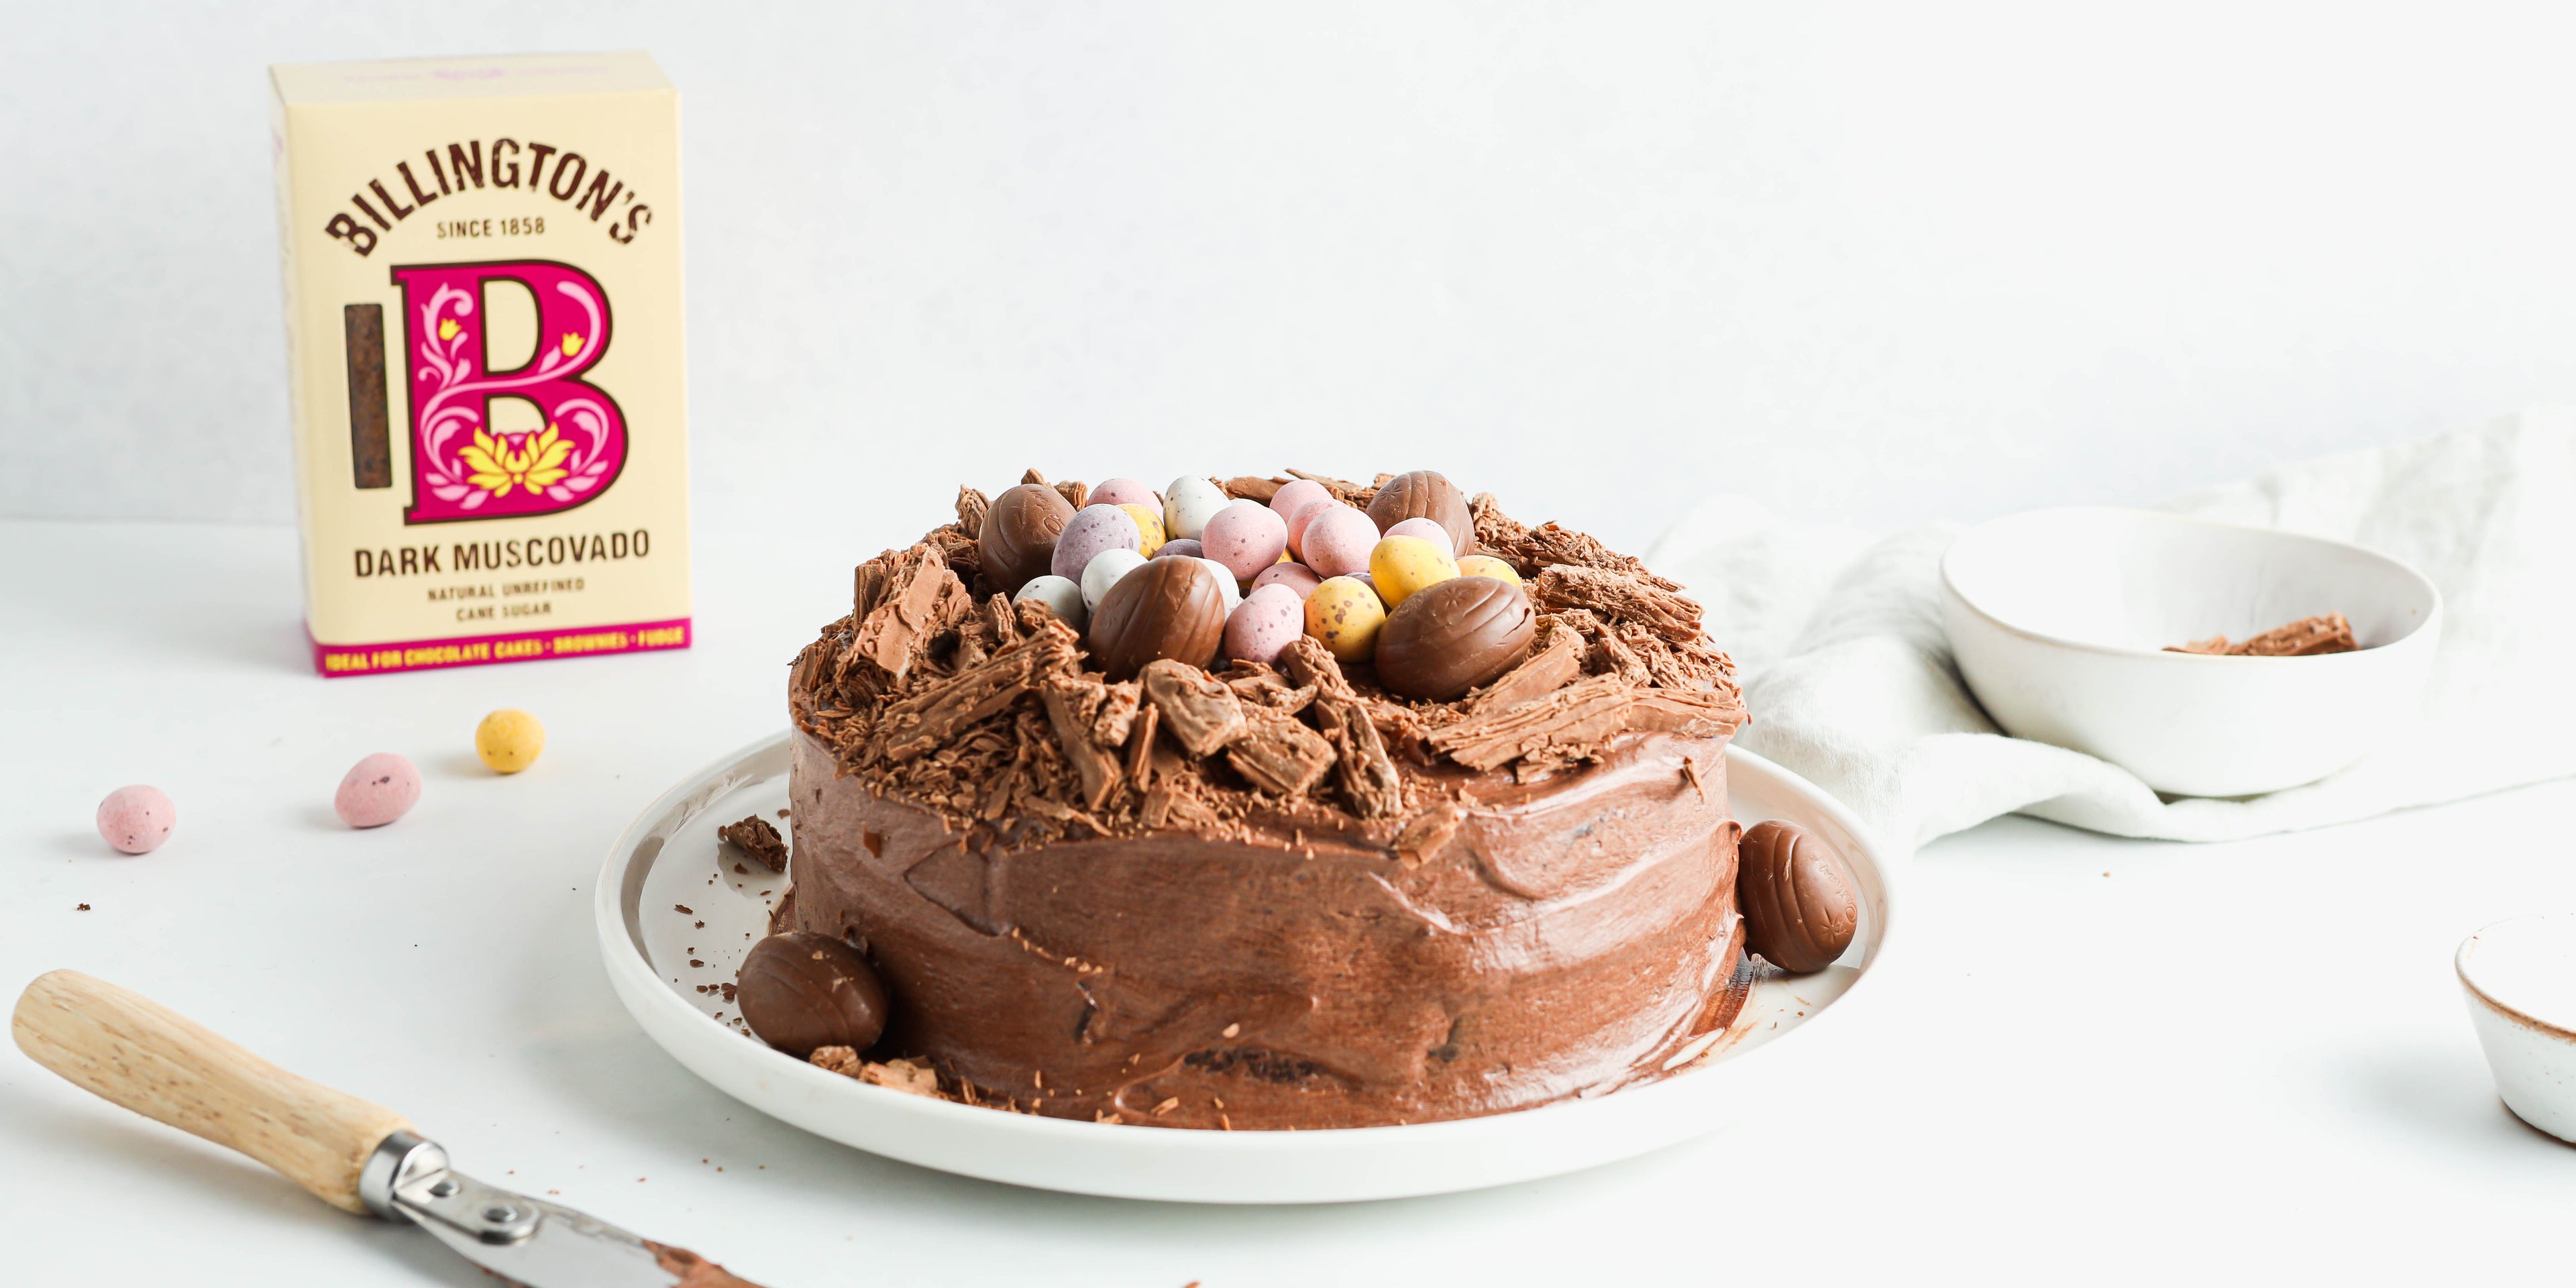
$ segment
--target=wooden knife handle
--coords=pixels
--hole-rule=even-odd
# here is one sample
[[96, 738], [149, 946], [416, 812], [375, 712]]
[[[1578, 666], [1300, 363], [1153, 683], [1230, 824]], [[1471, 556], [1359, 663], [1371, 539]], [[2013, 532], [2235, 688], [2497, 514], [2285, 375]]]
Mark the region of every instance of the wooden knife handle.
[[393, 1111], [296, 1076], [145, 997], [78, 972], [60, 969], [33, 980], [16, 1003], [11, 1028], [17, 1045], [37, 1063], [109, 1101], [234, 1150], [265, 1164], [336, 1207], [363, 1214], [359, 1193], [360, 1171], [376, 1146], [395, 1130], [411, 1130], [411, 1123]]

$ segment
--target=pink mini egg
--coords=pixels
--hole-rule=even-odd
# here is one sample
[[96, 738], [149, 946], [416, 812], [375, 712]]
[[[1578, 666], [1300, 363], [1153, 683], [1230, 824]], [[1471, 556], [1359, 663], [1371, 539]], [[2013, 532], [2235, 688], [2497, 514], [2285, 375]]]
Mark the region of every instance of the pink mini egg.
[[363, 758], [345, 775], [334, 796], [334, 810], [343, 822], [354, 828], [371, 828], [386, 825], [402, 817], [418, 800], [423, 786], [419, 772], [410, 760], [395, 753], [376, 753]]
[[1448, 531], [1437, 522], [1426, 517], [1416, 517], [1400, 521], [1388, 527], [1383, 533], [1384, 537], [1412, 536], [1429, 541], [1454, 560], [1457, 555]]
[[1281, 652], [1304, 633], [1304, 596], [1290, 586], [1275, 584], [1257, 588], [1230, 614], [1225, 627], [1223, 646], [1227, 659], [1268, 664], [1274, 663]]
[[1250, 500], [1238, 500], [1219, 511], [1208, 520], [1200, 538], [1206, 556], [1222, 564], [1240, 580], [1252, 579], [1262, 570], [1277, 563], [1286, 546], [1286, 522], [1268, 508]]
[[1203, 546], [1201, 540], [1189, 538], [1167, 540], [1155, 553], [1154, 558], [1179, 557], [1203, 558]]
[[1294, 591], [1301, 600], [1315, 589], [1321, 580], [1311, 569], [1300, 563], [1289, 562], [1274, 564], [1253, 578], [1252, 584], [1255, 590], [1271, 585], [1284, 585]]
[[1057, 536], [1050, 567], [1050, 574], [1079, 581], [1093, 558], [1110, 549], [1138, 551], [1143, 543], [1140, 526], [1133, 517], [1113, 504], [1093, 504], [1086, 506], [1070, 518]]
[[1302, 539], [1306, 528], [1313, 518], [1323, 513], [1329, 508], [1341, 504], [1328, 498], [1302, 503], [1288, 519], [1289, 549], [1292, 553], [1302, 553]]
[[1321, 577], [1346, 576], [1365, 572], [1368, 568], [1370, 551], [1382, 537], [1375, 524], [1366, 513], [1351, 507], [1337, 504], [1309, 518], [1302, 545], [1303, 562]]
[[1132, 478], [1118, 477], [1105, 480], [1091, 488], [1086, 498], [1087, 504], [1121, 505], [1126, 504], [1143, 505], [1159, 513], [1162, 508], [1161, 498], [1142, 482]]
[[1297, 479], [1280, 487], [1268, 503], [1270, 509], [1284, 520], [1290, 519], [1303, 507], [1317, 500], [1334, 500], [1332, 493], [1321, 484], [1305, 479]]
[[96, 826], [102, 838], [118, 851], [135, 856], [152, 851], [168, 839], [175, 824], [175, 806], [168, 796], [156, 787], [139, 784], [119, 788], [103, 799], [96, 811]]

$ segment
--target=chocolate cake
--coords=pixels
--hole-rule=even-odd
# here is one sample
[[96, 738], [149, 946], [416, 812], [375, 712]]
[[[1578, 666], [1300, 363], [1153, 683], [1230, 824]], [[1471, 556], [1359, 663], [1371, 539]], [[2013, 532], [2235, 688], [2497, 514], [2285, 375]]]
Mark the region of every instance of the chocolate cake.
[[[1049, 567], [1036, 553], [1086, 500], [1082, 483], [1047, 484], [1033, 470], [1020, 488], [1063, 496], [1051, 530], [1040, 502], [997, 524], [982, 493], [961, 490], [955, 521], [857, 568], [853, 613], [827, 626], [793, 663], [792, 890], [777, 927], [845, 939], [881, 976], [891, 1015], [869, 1056], [924, 1064], [957, 1097], [1074, 1119], [1236, 1130], [1380, 1125], [1496, 1114], [1657, 1078], [1735, 1016], [1750, 977], [1735, 892], [1739, 827], [1729, 816], [1722, 748], [1744, 718], [1732, 662], [1704, 639], [1697, 607], [1672, 584], [1581, 533], [1509, 519], [1490, 495], [1444, 500], [1438, 474], [1382, 476], [1371, 486], [1300, 474], [1350, 508], [1453, 519], [1456, 565], [1490, 571], [1494, 584], [1396, 603], [1411, 690], [1481, 681], [1445, 700], [1396, 693], [1357, 646], [1314, 627], [1256, 661], [1225, 631], [1226, 662], [1189, 597], [1209, 592], [1159, 557], [1121, 575], [1088, 619], [1116, 634], [1113, 651], [1020, 589]], [[1289, 478], [1212, 480], [1228, 496], [1267, 505]]]

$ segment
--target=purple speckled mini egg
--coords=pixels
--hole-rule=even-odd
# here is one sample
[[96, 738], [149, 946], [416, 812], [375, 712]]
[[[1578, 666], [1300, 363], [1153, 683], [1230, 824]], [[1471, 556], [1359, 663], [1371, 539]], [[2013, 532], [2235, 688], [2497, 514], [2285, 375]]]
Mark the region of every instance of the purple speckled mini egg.
[[1136, 520], [1114, 504], [1090, 504], [1071, 517], [1057, 536], [1050, 570], [1053, 575], [1079, 581], [1093, 558], [1110, 549], [1140, 551], [1142, 544], [1142, 535]]
[[405, 757], [392, 753], [375, 753], [360, 760], [344, 777], [335, 794], [334, 810], [343, 822], [354, 828], [371, 828], [386, 825], [402, 817], [419, 799], [423, 784], [417, 768]]
[[1105, 480], [1091, 488], [1086, 499], [1089, 504], [1100, 505], [1136, 504], [1145, 506], [1159, 513], [1162, 508], [1161, 498], [1143, 482], [1132, 478], [1118, 477]]
[[136, 856], [157, 848], [169, 837], [175, 825], [175, 806], [169, 797], [157, 787], [139, 784], [121, 787], [103, 799], [96, 812], [96, 826], [102, 838], [120, 852]]
[[1309, 518], [1302, 545], [1303, 562], [1323, 578], [1361, 574], [1368, 569], [1370, 552], [1381, 538], [1378, 528], [1365, 512], [1345, 505], [1336, 505]]
[[1231, 660], [1273, 664], [1284, 649], [1302, 635], [1304, 628], [1303, 596], [1289, 585], [1273, 584], [1255, 589], [1228, 617], [1223, 638], [1224, 655]]
[[1201, 540], [1189, 538], [1167, 540], [1155, 553], [1154, 558], [1190, 557], [1195, 558], [1204, 558], [1203, 547]]
[[1297, 479], [1279, 488], [1269, 502], [1269, 507], [1284, 520], [1290, 519], [1303, 507], [1317, 500], [1333, 500], [1333, 494], [1321, 484], [1305, 479]]
[[1251, 500], [1236, 500], [1208, 520], [1200, 538], [1206, 556], [1227, 567], [1238, 580], [1252, 579], [1263, 569], [1276, 565], [1286, 546], [1286, 522], [1269, 508]]
[[1457, 554], [1448, 531], [1437, 522], [1426, 517], [1416, 517], [1402, 520], [1388, 527], [1383, 534], [1384, 537], [1411, 536], [1429, 541], [1454, 560]]
[[1319, 585], [1321, 580], [1311, 569], [1299, 562], [1273, 564], [1255, 576], [1252, 583], [1255, 590], [1274, 584], [1286, 586], [1297, 594], [1301, 601]]

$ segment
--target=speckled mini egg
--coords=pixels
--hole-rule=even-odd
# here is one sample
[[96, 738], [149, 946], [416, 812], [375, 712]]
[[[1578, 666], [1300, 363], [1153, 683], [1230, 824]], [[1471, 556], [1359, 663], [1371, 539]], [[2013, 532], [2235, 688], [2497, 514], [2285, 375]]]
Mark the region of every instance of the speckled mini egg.
[[1421, 537], [1389, 536], [1377, 542], [1370, 553], [1368, 568], [1375, 591], [1389, 610], [1401, 605], [1412, 593], [1459, 575], [1455, 563], [1439, 544]]
[[1269, 508], [1251, 500], [1236, 500], [1209, 519], [1200, 537], [1206, 556], [1227, 567], [1238, 580], [1248, 580], [1279, 561], [1286, 549], [1286, 522]]
[[1307, 527], [1311, 520], [1341, 503], [1328, 498], [1304, 502], [1288, 517], [1289, 551], [1302, 559], [1302, 540]]
[[1372, 589], [1352, 577], [1333, 577], [1324, 581], [1306, 597], [1303, 606], [1304, 633], [1319, 640], [1337, 659], [1346, 662], [1367, 661], [1373, 654], [1377, 636], [1386, 619], [1386, 609]]
[[1309, 568], [1301, 563], [1287, 562], [1273, 565], [1255, 576], [1252, 583], [1255, 591], [1270, 585], [1284, 585], [1293, 590], [1301, 600], [1319, 584], [1321, 579]]
[[1275, 584], [1254, 589], [1228, 616], [1222, 649], [1229, 660], [1273, 664], [1281, 652], [1304, 632], [1303, 598], [1290, 586]]
[[96, 810], [95, 823], [103, 840], [122, 853], [136, 855], [152, 851], [168, 839], [175, 825], [175, 805], [166, 794], [154, 786], [138, 784], [121, 787], [103, 799]]
[[1517, 586], [1522, 585], [1522, 578], [1512, 565], [1502, 559], [1488, 555], [1470, 555], [1456, 561], [1459, 575], [1489, 577]]
[[1168, 537], [1200, 539], [1206, 523], [1233, 501], [1215, 482], [1203, 477], [1184, 476], [1174, 480], [1165, 493], [1164, 508], [1165, 529]]
[[1154, 557], [1164, 558], [1183, 557], [1198, 558], [1203, 556], [1203, 547], [1201, 542], [1195, 539], [1167, 539], [1157, 550]]
[[1239, 580], [1228, 566], [1213, 559], [1201, 556], [1199, 560], [1216, 572], [1224, 595], [1228, 614], [1243, 600]]
[[1159, 509], [1150, 505], [1134, 503], [1120, 503], [1116, 508], [1126, 513], [1135, 521], [1140, 531], [1141, 539], [1138, 552], [1150, 559], [1168, 541]]
[[1080, 578], [1096, 555], [1113, 548], [1138, 552], [1143, 537], [1138, 524], [1123, 508], [1113, 505], [1089, 505], [1073, 515], [1058, 535], [1051, 560], [1050, 571], [1053, 575], [1070, 578]]
[[495, 773], [512, 774], [525, 770], [541, 754], [545, 744], [545, 730], [536, 717], [522, 709], [498, 709], [486, 715], [476, 728], [474, 738], [478, 758]]
[[1096, 611], [1102, 599], [1119, 580], [1145, 563], [1145, 558], [1131, 549], [1111, 548], [1098, 553], [1083, 569], [1080, 578], [1081, 594], [1086, 610]]
[[1382, 535], [1386, 537], [1408, 536], [1421, 538], [1439, 547], [1443, 553], [1454, 561], [1457, 554], [1448, 531], [1437, 522], [1427, 518], [1416, 517], [1402, 520], [1388, 527]]
[[1014, 596], [1014, 603], [1034, 601], [1044, 606], [1057, 618], [1078, 631], [1084, 628], [1088, 618], [1088, 609], [1082, 587], [1072, 579], [1051, 574], [1037, 577], [1024, 584]]
[[339, 818], [350, 827], [364, 829], [387, 825], [403, 816], [419, 799], [423, 783], [417, 768], [405, 757], [392, 753], [376, 753], [363, 758], [347, 772], [335, 793], [334, 808]]
[[1323, 577], [1345, 576], [1370, 568], [1370, 551], [1382, 537], [1365, 512], [1346, 506], [1336, 505], [1310, 518], [1301, 548], [1303, 562]]
[[1271, 497], [1268, 506], [1285, 521], [1292, 518], [1299, 509], [1316, 500], [1334, 500], [1332, 493], [1321, 484], [1305, 479], [1296, 479], [1284, 485]]
[[1158, 525], [1161, 500], [1144, 482], [1128, 477], [1116, 477], [1102, 481], [1091, 488], [1086, 499], [1090, 504], [1141, 505], [1156, 512]]

